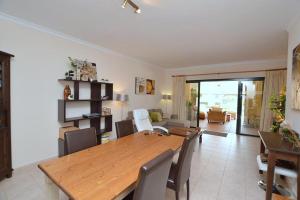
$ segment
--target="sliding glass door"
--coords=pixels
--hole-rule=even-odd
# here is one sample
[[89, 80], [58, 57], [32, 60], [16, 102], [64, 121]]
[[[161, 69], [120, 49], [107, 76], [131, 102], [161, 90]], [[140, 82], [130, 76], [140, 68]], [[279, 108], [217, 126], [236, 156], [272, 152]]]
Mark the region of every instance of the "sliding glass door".
[[263, 92], [264, 80], [262, 79], [256, 79], [252, 80], [243, 80], [239, 82], [239, 101], [238, 99], [239, 104], [238, 111], [238, 120], [237, 133], [240, 134], [258, 136], [258, 132], [260, 124], [260, 120], [262, 107]]
[[198, 127], [198, 115], [199, 97], [199, 83], [197, 82], [186, 83], [186, 112], [187, 120], [191, 121], [191, 127]]
[[260, 124], [260, 114], [262, 107], [262, 105], [264, 78], [254, 78], [252, 79], [239, 79], [217, 80], [193, 81], [187, 81], [186, 86], [186, 112], [187, 120], [191, 121], [191, 127], [200, 127], [206, 130], [215, 132], [234, 133], [244, 135], [257, 136]]

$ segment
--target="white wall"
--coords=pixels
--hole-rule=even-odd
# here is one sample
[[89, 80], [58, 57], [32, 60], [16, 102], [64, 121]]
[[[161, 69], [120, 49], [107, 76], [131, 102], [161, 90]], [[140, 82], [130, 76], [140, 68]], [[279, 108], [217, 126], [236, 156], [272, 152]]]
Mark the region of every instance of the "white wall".
[[[59, 124], [57, 120], [57, 99], [63, 98], [63, 85], [56, 80], [64, 77], [64, 72], [69, 70], [67, 56], [83, 59], [87, 59], [97, 64], [98, 78], [107, 78], [114, 83], [114, 87], [115, 91], [122, 92], [129, 94], [129, 99], [128, 107], [125, 107], [124, 116], [126, 111], [135, 108], [151, 108], [158, 107], [160, 103], [162, 86], [164, 83], [164, 70], [155, 66], [138, 61], [101, 48], [73, 41], [76, 39], [67, 39], [52, 33], [48, 33], [42, 28], [17, 19], [12, 19], [0, 15], [0, 29], [1, 33], [0, 42], [0, 50], [16, 55], [12, 60], [11, 71], [11, 99], [12, 133], [12, 144], [13, 166], [14, 168], [52, 157], [57, 155], [57, 140], [59, 127], [65, 124]], [[140, 96], [134, 94], [134, 84], [136, 76], [150, 78], [156, 80], [157, 95], [152, 96], [148, 95]], [[114, 122], [120, 120], [120, 105], [115, 102], [105, 104], [112, 108]], [[115, 137], [114, 130], [112, 137]]]
[[291, 107], [292, 102], [291, 98], [292, 94], [291, 95], [292, 83], [292, 58], [293, 50], [299, 43], [300, 45], [300, 16], [297, 21], [296, 19], [295, 21], [296, 22], [292, 24], [289, 29], [288, 53], [288, 62], [287, 81], [287, 104], [286, 111], [287, 115], [286, 117], [287, 121], [291, 124], [292, 128], [299, 133], [300, 133], [300, 122], [299, 124], [300, 116], [300, 111], [293, 110]]

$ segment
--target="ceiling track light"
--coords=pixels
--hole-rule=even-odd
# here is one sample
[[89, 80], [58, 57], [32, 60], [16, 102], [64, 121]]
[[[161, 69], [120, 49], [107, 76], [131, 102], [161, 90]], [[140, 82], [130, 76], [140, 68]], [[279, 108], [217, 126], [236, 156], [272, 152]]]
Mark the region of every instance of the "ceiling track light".
[[135, 11], [135, 13], [140, 14], [141, 13], [141, 9], [133, 2], [130, 0], [124, 0], [122, 6], [122, 8], [125, 8], [127, 5], [128, 3]]

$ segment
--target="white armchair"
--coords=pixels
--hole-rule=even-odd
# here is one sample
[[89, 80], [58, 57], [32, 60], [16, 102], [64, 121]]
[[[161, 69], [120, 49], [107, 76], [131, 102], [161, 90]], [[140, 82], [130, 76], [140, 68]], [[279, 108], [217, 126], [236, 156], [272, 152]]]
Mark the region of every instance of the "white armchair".
[[168, 133], [168, 130], [166, 128], [159, 126], [152, 126], [152, 125], [149, 118], [149, 114], [147, 110], [145, 109], [135, 109], [137, 110], [133, 110], [133, 115], [136, 127], [139, 132], [142, 131], [148, 130], [153, 131], [154, 129], [158, 129], [162, 130], [167, 133]]

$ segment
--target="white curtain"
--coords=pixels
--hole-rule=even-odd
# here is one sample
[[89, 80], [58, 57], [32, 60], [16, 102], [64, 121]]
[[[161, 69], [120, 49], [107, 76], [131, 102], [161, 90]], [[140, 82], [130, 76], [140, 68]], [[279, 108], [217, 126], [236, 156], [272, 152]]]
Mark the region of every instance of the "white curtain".
[[186, 120], [186, 78], [184, 77], [173, 77], [173, 114], [177, 115], [179, 120]]
[[267, 71], [266, 74], [264, 86], [264, 90], [263, 97], [262, 107], [260, 125], [260, 130], [264, 131], [269, 132], [272, 125], [273, 119], [272, 120], [273, 115], [269, 108], [269, 101], [271, 96], [274, 95], [278, 95], [281, 90], [286, 86], [287, 73], [286, 70], [281, 70], [277, 71]]

